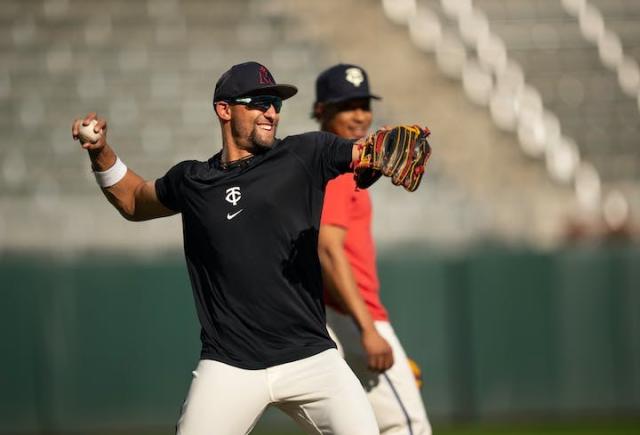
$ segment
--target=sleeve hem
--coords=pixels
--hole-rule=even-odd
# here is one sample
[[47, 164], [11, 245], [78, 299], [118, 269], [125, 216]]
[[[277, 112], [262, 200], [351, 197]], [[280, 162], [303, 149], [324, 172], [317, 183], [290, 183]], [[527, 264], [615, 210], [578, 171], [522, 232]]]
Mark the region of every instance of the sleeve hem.
[[156, 195], [161, 204], [165, 207], [176, 212], [181, 212], [172, 205], [167, 203], [166, 197], [165, 192], [166, 194], [165, 186], [162, 179], [159, 178], [155, 180]]

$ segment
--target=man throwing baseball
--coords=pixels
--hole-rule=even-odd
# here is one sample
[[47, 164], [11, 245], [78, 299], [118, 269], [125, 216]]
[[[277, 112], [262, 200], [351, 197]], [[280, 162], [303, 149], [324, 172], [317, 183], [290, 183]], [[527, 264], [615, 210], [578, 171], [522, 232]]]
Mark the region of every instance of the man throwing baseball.
[[[282, 102], [298, 91], [293, 85], [277, 84], [267, 68], [253, 61], [233, 66], [218, 79], [212, 103], [222, 129], [222, 150], [206, 161], [182, 161], [155, 181], [146, 181], [125, 166], [106, 141], [107, 122], [93, 114], [73, 122], [73, 138], [86, 137], [83, 131], [93, 120], [98, 120], [93, 130], [101, 135], [94, 141], [81, 140], [88, 151], [96, 179], [109, 201], [127, 220], [140, 221], [182, 213], [185, 256], [201, 328], [202, 354], [176, 427], [178, 435], [226, 434], [233, 435], [249, 433], [268, 404], [277, 406], [292, 417], [306, 432], [316, 434], [370, 435], [378, 433], [374, 415], [356, 378], [341, 358], [326, 330], [317, 242], [325, 186], [328, 181], [355, 165], [361, 185], [369, 185], [380, 176], [385, 162], [403, 168], [384, 173], [396, 181], [398, 176], [411, 186], [420, 180], [424, 159], [424, 134], [413, 134], [415, 127], [397, 127], [393, 135], [384, 130], [357, 142], [326, 133], [311, 133], [275, 139]], [[402, 159], [383, 154], [397, 150]], [[386, 147], [374, 149], [374, 142]]]
[[[372, 207], [368, 191], [357, 189], [353, 177], [346, 173], [329, 182], [326, 189], [319, 238], [319, 251], [326, 291], [328, 329], [338, 348], [365, 388], [376, 417], [381, 434], [431, 434], [431, 428], [411, 369], [404, 351], [389, 321], [388, 314], [379, 297], [379, 285], [375, 263], [375, 250], [371, 232]], [[347, 139], [355, 139], [365, 136], [372, 123], [371, 100], [380, 98], [370, 93], [367, 75], [363, 69], [354, 65], [338, 64], [319, 74], [316, 83], [316, 102], [312, 112], [323, 130]]]

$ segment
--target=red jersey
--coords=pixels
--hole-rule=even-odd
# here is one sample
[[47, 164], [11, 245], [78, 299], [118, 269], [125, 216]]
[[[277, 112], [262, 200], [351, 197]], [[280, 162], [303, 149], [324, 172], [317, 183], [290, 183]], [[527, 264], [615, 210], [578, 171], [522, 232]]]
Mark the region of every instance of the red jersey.
[[[327, 184], [321, 220], [321, 224], [327, 224], [341, 227], [347, 230], [344, 245], [345, 250], [353, 272], [354, 278], [369, 312], [374, 320], [388, 320], [387, 312], [379, 297], [379, 282], [377, 274], [375, 259], [375, 249], [371, 232], [372, 206], [368, 190], [357, 190], [352, 174], [346, 173], [332, 180]], [[325, 291], [325, 301], [327, 305], [337, 310], [342, 311], [329, 293]]]

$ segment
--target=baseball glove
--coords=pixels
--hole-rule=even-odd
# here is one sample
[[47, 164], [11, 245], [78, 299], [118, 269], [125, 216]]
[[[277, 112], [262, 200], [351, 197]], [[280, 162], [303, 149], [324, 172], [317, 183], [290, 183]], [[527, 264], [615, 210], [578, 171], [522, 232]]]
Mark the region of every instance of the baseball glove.
[[430, 133], [428, 128], [422, 128], [416, 125], [410, 126], [406, 125], [392, 128], [378, 130], [359, 141], [360, 153], [360, 158], [354, 169], [354, 178], [359, 188], [368, 188], [383, 175], [390, 177], [393, 184], [402, 186], [408, 191], [413, 192], [418, 188], [424, 171], [424, 167], [431, 154], [431, 148], [427, 140]]
[[411, 358], [407, 357], [408, 363], [414, 377], [418, 389], [421, 389], [423, 385], [422, 372], [421, 368], [416, 361]]

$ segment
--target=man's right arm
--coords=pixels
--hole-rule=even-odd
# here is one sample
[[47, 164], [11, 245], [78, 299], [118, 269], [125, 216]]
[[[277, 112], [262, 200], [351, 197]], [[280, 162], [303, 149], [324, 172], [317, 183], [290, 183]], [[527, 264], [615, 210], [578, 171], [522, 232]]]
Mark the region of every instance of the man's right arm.
[[361, 343], [366, 354], [368, 366], [372, 371], [383, 372], [393, 365], [393, 351], [387, 341], [380, 335], [375, 326], [374, 322], [358, 289], [344, 246], [347, 230], [339, 226], [328, 224], [321, 224], [319, 235], [319, 256], [325, 288], [333, 298], [353, 319], [361, 334]]
[[[123, 177], [114, 184], [106, 187], [101, 187], [104, 194], [114, 207], [119, 211], [122, 216], [131, 221], [141, 221], [173, 215], [177, 212], [165, 207], [157, 197], [154, 181], [146, 181], [132, 170], [128, 168]], [[93, 130], [97, 133], [101, 132], [101, 136], [95, 143], [91, 142], [82, 143], [81, 146], [88, 151], [93, 171], [98, 172], [104, 172], [114, 167], [118, 158], [107, 142], [107, 127], [106, 120], [100, 118], [94, 113], [90, 113], [83, 119], [75, 119], [72, 126], [72, 134], [74, 139], [78, 139], [80, 127], [88, 125], [93, 119], [98, 120]]]

